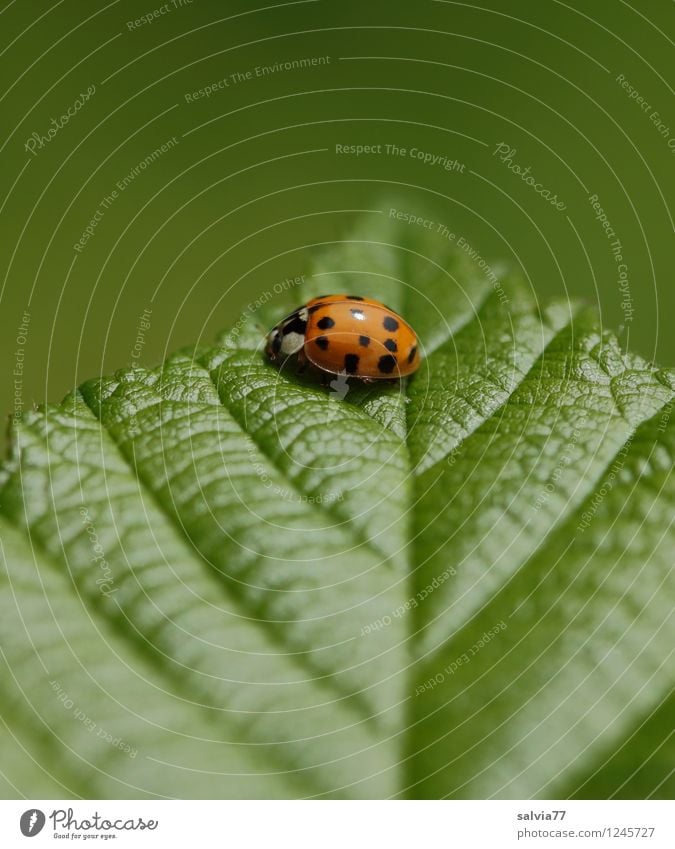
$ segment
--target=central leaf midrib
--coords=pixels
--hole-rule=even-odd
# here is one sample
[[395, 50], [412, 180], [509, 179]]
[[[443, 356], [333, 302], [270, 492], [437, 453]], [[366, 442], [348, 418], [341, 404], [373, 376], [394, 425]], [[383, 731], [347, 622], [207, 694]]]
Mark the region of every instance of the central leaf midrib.
[[[575, 316], [574, 312], [569, 320], [561, 328], [554, 332], [550, 339], [542, 347], [541, 351], [534, 359], [531, 365], [500, 403], [469, 430], [446, 455], [440, 458], [429, 466], [423, 468], [425, 476], [440, 463], [445, 461], [450, 454], [459, 449], [477, 430], [488, 422], [499, 417], [505, 406], [512, 402], [513, 397], [523, 383], [535, 370], [548, 349], [557, 339], [561, 333], [565, 332], [571, 325]], [[417, 504], [417, 497], [419, 493], [420, 474], [413, 474], [413, 502]], [[466, 322], [462, 329], [473, 323], [478, 322], [485, 303], [475, 312], [472, 319]], [[417, 543], [423, 536], [423, 530], [411, 537], [410, 543], [414, 550], [417, 551]], [[406, 422], [410, 414], [409, 404], [406, 404]], [[419, 559], [415, 557], [415, 563], [419, 563]]]
[[[408, 379], [402, 379], [401, 384], [401, 394], [396, 396], [403, 405], [403, 421], [405, 425], [405, 434], [401, 441], [401, 448], [404, 453], [405, 474], [402, 482], [407, 486], [412, 497], [410, 503], [414, 505], [415, 477], [412, 467], [410, 450], [408, 444], [409, 426]], [[413, 561], [411, 557], [413, 541], [411, 531], [411, 511], [408, 510], [402, 520], [405, 522], [405, 540], [401, 552], [404, 558], [405, 584], [407, 588], [406, 600], [414, 596], [414, 587], [412, 583], [411, 565]], [[409, 711], [410, 697], [405, 695], [401, 728], [398, 737], [399, 765], [401, 772], [401, 779], [399, 783], [399, 790], [407, 784], [405, 765], [406, 738], [411, 726]], [[399, 291], [397, 299], [401, 314], [405, 317], [406, 313], [408, 287], [400, 285], [401, 273], [394, 277], [387, 278], [394, 281]], [[406, 653], [406, 669], [411, 670], [411, 657], [408, 647], [414, 635], [408, 628], [403, 647]], [[412, 679], [412, 671], [409, 671], [407, 677], [409, 683]], [[362, 411], [368, 419], [373, 420], [366, 410]]]
[[[415, 704], [411, 694], [418, 675], [414, 665], [410, 671], [409, 693], [406, 705], [406, 728], [410, 731], [406, 743], [406, 749], [403, 753], [402, 761], [405, 766], [405, 781], [400, 793], [407, 798], [415, 786], [416, 777], [413, 771], [418, 753], [410, 750], [414, 748], [412, 741], [414, 737], [414, 730], [418, 721]], [[574, 312], [568, 322], [551, 336], [548, 342], [543, 345], [539, 356], [535, 357], [530, 367], [497, 407], [479, 422], [463, 437], [452, 450], [457, 450], [463, 445], [467, 438], [488, 420], [498, 417], [500, 412], [509, 401], [527, 376], [534, 370], [547, 349], [558, 336], [562, 332], [570, 326], [575, 314]], [[414, 561], [418, 569], [424, 565], [418, 553], [424, 530], [411, 537], [410, 545], [415, 554]], [[474, 313], [471, 319], [464, 323], [461, 330], [480, 320], [480, 316], [493, 295], [489, 294]], [[413, 503], [417, 505], [421, 478], [419, 474], [413, 474], [412, 489]], [[412, 643], [416, 637], [416, 617], [409, 615], [409, 642]], [[417, 570], [410, 575], [411, 589], [411, 596], [415, 597], [417, 590]], [[424, 469], [425, 476], [450, 454], [451, 450], [440, 459]], [[406, 420], [409, 432], [410, 405], [406, 404]], [[443, 344], [448, 344], [454, 334], [450, 334]], [[439, 351], [442, 346], [437, 346], [435, 350]]]

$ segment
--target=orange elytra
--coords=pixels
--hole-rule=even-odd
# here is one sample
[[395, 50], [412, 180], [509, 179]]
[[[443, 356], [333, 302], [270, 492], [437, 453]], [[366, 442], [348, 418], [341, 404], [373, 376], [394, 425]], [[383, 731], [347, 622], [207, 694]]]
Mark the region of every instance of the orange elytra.
[[277, 324], [268, 335], [265, 350], [267, 357], [273, 361], [297, 355], [299, 367], [308, 362], [324, 372], [356, 377], [365, 382], [402, 378], [416, 371], [420, 363], [419, 345], [416, 334], [409, 324], [395, 312], [377, 300], [348, 294], [315, 297]]

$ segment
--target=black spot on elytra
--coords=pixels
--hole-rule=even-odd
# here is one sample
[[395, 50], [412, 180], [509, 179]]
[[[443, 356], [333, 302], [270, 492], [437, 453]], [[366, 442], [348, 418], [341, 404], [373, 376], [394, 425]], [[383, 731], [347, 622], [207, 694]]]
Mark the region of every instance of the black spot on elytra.
[[324, 307], [324, 305], [320, 304], [315, 304], [307, 308], [308, 314], [312, 314], [318, 310]]
[[329, 341], [327, 337], [323, 336], [318, 336], [314, 341], [317, 346], [324, 351], [328, 349], [329, 345]]
[[363, 347], [368, 347], [370, 343], [371, 340], [369, 336], [361, 335], [359, 338], [359, 345]]
[[397, 352], [398, 349], [396, 341], [393, 339], [387, 339], [384, 343], [384, 347], [391, 352]]
[[407, 359], [408, 363], [412, 363], [415, 357], [417, 350], [417, 346], [413, 346], [410, 351]]
[[393, 355], [389, 354], [390, 355], [385, 355], [379, 358], [378, 365], [378, 370], [383, 373], [389, 374], [393, 371], [397, 364], [396, 359]]
[[360, 359], [358, 355], [351, 353], [345, 354], [344, 363], [345, 371], [349, 374], [355, 374], [358, 368], [359, 360]]
[[399, 323], [396, 319], [391, 316], [386, 316], [383, 321], [383, 325], [385, 329], [391, 332], [395, 331], [399, 328]]
[[347, 299], [359, 301], [363, 301], [365, 299], [364, 298], [360, 296], [349, 295], [348, 294]]
[[360, 320], [364, 319], [364, 314], [362, 310], [358, 309], [350, 309], [351, 314], [356, 318]]
[[323, 316], [317, 323], [317, 325], [320, 329], [325, 330], [332, 328], [335, 324], [335, 321], [329, 316]]
[[287, 323], [283, 325], [282, 332], [284, 336], [290, 333], [297, 333], [303, 335], [306, 333], [307, 321], [300, 318], [298, 314], [289, 319]]

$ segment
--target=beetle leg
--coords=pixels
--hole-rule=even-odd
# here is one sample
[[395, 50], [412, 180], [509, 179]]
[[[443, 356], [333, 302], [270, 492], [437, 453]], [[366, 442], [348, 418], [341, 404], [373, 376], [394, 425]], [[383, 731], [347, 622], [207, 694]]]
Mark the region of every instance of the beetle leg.
[[297, 355], [296, 364], [296, 374], [300, 375], [304, 373], [307, 367], [308, 361], [305, 355], [303, 350], [300, 350]]

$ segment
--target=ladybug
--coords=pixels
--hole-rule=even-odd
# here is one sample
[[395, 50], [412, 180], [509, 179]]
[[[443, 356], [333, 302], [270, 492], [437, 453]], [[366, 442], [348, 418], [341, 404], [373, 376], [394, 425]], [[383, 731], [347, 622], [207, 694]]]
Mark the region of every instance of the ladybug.
[[324, 372], [354, 376], [365, 382], [402, 378], [416, 371], [420, 363], [418, 340], [414, 331], [400, 316], [379, 301], [354, 295], [340, 294], [320, 296], [312, 299], [277, 324], [268, 334], [265, 350], [267, 357], [273, 361], [297, 354], [299, 368], [303, 368], [308, 362]]

